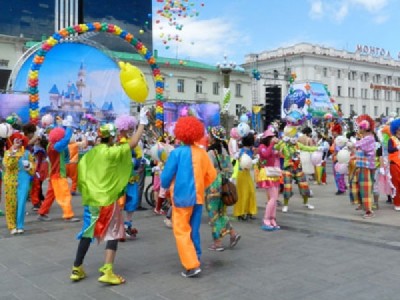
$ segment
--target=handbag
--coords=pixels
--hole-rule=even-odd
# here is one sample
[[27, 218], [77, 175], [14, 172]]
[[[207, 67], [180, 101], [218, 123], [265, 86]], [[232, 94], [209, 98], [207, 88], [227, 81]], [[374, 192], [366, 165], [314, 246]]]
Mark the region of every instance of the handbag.
[[280, 177], [282, 174], [282, 172], [280, 168], [279, 167], [275, 167], [267, 166], [269, 167], [265, 167], [265, 172], [268, 177]]
[[238, 200], [237, 190], [235, 184], [233, 183], [223, 174], [221, 166], [216, 152], [214, 151], [216, 159], [217, 159], [218, 166], [221, 172], [222, 181], [221, 188], [221, 198], [223, 203], [227, 206], [231, 206], [235, 204]]

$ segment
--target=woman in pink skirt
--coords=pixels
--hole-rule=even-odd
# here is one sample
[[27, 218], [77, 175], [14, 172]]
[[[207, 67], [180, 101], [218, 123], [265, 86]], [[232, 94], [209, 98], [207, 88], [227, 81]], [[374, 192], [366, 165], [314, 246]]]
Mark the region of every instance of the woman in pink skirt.
[[258, 149], [260, 167], [260, 171], [258, 177], [258, 184], [260, 188], [266, 189], [268, 202], [267, 203], [262, 226], [261, 227], [262, 230], [270, 231], [279, 230], [280, 228], [276, 222], [276, 208], [279, 195], [281, 171], [280, 168], [280, 156], [278, 151], [274, 150], [274, 146], [278, 141], [274, 128], [270, 126], [263, 134], [261, 138], [261, 143]]

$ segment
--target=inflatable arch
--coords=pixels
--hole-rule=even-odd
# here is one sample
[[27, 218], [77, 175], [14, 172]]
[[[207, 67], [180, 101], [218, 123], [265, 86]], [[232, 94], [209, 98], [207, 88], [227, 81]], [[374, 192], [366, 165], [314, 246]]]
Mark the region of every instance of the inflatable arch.
[[151, 68], [153, 77], [155, 82], [156, 102], [156, 125], [159, 129], [163, 127], [163, 105], [164, 99], [163, 95], [164, 87], [164, 80], [158, 67], [155, 59], [150, 50], [147, 49], [144, 44], [137, 39], [130, 33], [113, 24], [96, 22], [91, 23], [80, 24], [62, 29], [51, 36], [42, 44], [40, 49], [35, 54], [28, 76], [29, 107], [30, 121], [35, 124], [39, 124], [39, 92], [38, 87], [39, 71], [44, 61], [46, 54], [57, 44], [62, 40], [69, 36], [77, 33], [96, 32], [106, 32], [118, 36], [134, 46], [138, 53], [147, 61]]

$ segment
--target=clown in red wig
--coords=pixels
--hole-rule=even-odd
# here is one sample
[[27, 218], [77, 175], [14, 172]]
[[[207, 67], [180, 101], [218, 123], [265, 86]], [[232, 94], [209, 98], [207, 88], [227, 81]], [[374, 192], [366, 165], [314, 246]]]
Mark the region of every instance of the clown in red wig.
[[366, 210], [363, 218], [369, 218], [374, 217], [374, 212], [372, 211], [373, 189], [373, 180], [372, 174], [374, 173], [376, 166], [376, 147], [375, 138], [373, 133], [374, 131], [375, 123], [369, 115], [364, 114], [357, 117], [356, 122], [358, 129], [358, 134], [360, 138], [355, 144], [355, 164], [356, 168], [350, 179], [350, 195], [356, 205]]
[[11, 135], [9, 139], [11, 145], [4, 155], [3, 163], [5, 172], [4, 171], [5, 200], [5, 207], [7, 227], [12, 235], [16, 234], [20, 234], [24, 232], [25, 208], [30, 186], [30, 181], [35, 169], [34, 158], [25, 147], [27, 144], [27, 139], [21, 134], [17, 132]]
[[52, 129], [49, 134], [49, 143], [47, 149], [47, 154], [50, 162], [49, 181], [48, 189], [45, 198], [38, 211], [38, 220], [43, 221], [50, 221], [51, 219], [48, 214], [55, 198], [63, 211], [63, 217], [65, 221], [75, 222], [80, 220], [75, 218], [71, 203], [71, 195], [66, 175], [65, 156], [65, 152], [68, 151], [68, 145], [72, 135], [72, 131], [69, 125], [66, 129], [59, 127]]
[[205, 132], [203, 124], [196, 117], [190, 116], [179, 118], [176, 124], [175, 131], [176, 138], [181, 141], [183, 145], [173, 150], [167, 160], [161, 176], [161, 187], [166, 189], [170, 188], [172, 204], [172, 218], [173, 230], [176, 241], [178, 253], [182, 264], [185, 269], [181, 274], [185, 277], [192, 277], [196, 276], [201, 272], [200, 265], [201, 248], [199, 231], [201, 220], [205, 189], [215, 180], [217, 173], [206, 151], [196, 144], [203, 138]]

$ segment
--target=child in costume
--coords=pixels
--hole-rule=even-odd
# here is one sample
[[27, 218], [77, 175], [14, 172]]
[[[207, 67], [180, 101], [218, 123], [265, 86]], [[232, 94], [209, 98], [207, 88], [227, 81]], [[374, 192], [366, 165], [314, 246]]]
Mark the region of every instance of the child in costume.
[[292, 183], [294, 178], [299, 186], [300, 193], [303, 198], [303, 203], [305, 207], [312, 210], [314, 206], [308, 203], [310, 195], [310, 191], [307, 180], [303, 171], [302, 168], [299, 155], [299, 150], [311, 152], [319, 150], [322, 151], [322, 148], [315, 146], [305, 146], [302, 144], [297, 142], [297, 136], [296, 138], [297, 131], [296, 127], [290, 126], [286, 126], [284, 130], [284, 137], [273, 147], [277, 150], [281, 152], [284, 158], [283, 169], [282, 171], [284, 183], [284, 189], [283, 193], [284, 199], [284, 205], [281, 212], [287, 212], [289, 200], [293, 194], [292, 189]]
[[359, 205], [360, 209], [364, 205], [365, 213], [362, 218], [370, 218], [375, 216], [374, 212], [372, 211], [373, 193], [373, 172], [375, 168], [376, 147], [373, 132], [375, 123], [369, 115], [360, 115], [356, 120], [359, 130], [360, 140], [356, 141], [355, 146], [355, 165], [356, 167], [353, 173], [350, 183], [350, 191], [354, 200], [354, 204]]
[[33, 150], [33, 154], [35, 158], [36, 164], [36, 171], [34, 175], [30, 194], [33, 207], [33, 211], [38, 211], [44, 198], [42, 189], [42, 185], [43, 181], [47, 178], [48, 174], [48, 169], [47, 154], [46, 150], [48, 143], [45, 137], [43, 136], [35, 143]]
[[65, 152], [68, 148], [68, 145], [72, 135], [72, 131], [70, 127], [72, 126], [71, 120], [64, 120], [63, 125], [66, 129], [59, 127], [52, 129], [49, 134], [49, 143], [47, 149], [47, 153], [50, 164], [50, 168], [48, 189], [45, 198], [38, 211], [38, 221], [52, 221], [48, 214], [55, 199], [61, 207], [63, 211], [63, 220], [70, 222], [76, 222], [81, 221], [77, 218], [75, 218], [71, 203], [72, 199], [67, 178], [66, 177], [65, 156]]
[[77, 141], [77, 137], [74, 133], [74, 135], [72, 135], [71, 139], [68, 145], [69, 158], [69, 162], [66, 165], [66, 169], [67, 177], [71, 179], [72, 184], [71, 185], [71, 195], [76, 195], [77, 185], [78, 168], [79, 154], [81, 152], [87, 147], [87, 141], [86, 136], [83, 136], [83, 140], [81, 141]]
[[326, 185], [327, 183], [326, 165], [326, 161], [328, 157], [329, 148], [330, 146], [326, 138], [327, 137], [320, 133], [318, 133], [318, 139], [317, 146], [322, 147], [323, 151], [322, 160], [320, 165], [315, 166], [315, 174], [316, 184], [321, 185]]
[[279, 195], [281, 171], [280, 166], [280, 155], [278, 151], [274, 149], [275, 144], [279, 141], [276, 136], [276, 132], [271, 125], [262, 135], [261, 139], [261, 143], [258, 149], [260, 170], [258, 178], [258, 183], [260, 188], [266, 189], [267, 195], [267, 203], [261, 228], [262, 230], [271, 231], [280, 229], [276, 221], [276, 208]]
[[86, 277], [86, 274], [83, 267], [83, 261], [93, 239], [96, 238], [100, 241], [104, 240], [107, 241], [105, 253], [105, 263], [99, 270], [103, 275], [98, 278], [100, 282], [117, 285], [125, 282], [125, 279], [113, 272], [113, 265], [115, 258], [119, 239], [125, 238], [125, 231], [122, 210], [117, 200], [124, 194], [127, 185], [132, 173], [132, 154], [131, 150], [136, 147], [144, 130], [144, 125], [148, 125], [147, 113], [147, 109], [142, 109], [140, 113], [140, 123], [134, 135], [130, 138], [128, 142], [118, 145], [114, 145], [116, 133], [116, 127], [112, 124], [107, 124], [100, 127], [101, 143], [84, 155], [78, 165], [78, 188], [82, 195], [82, 202], [84, 206], [84, 222], [82, 230], [77, 236], [80, 240], [70, 278], [73, 281], [79, 281]]
[[[138, 232], [136, 228], [133, 227], [133, 215], [136, 210], [139, 203], [139, 185], [138, 187], [139, 177], [137, 171], [139, 167], [140, 161], [139, 161], [142, 155], [142, 151], [139, 145], [136, 145], [132, 151], [131, 172], [131, 176], [127, 185], [125, 195], [125, 200], [124, 209], [126, 213], [126, 219], [124, 223], [127, 237], [135, 238]], [[115, 120], [115, 124], [119, 132], [118, 143], [121, 144], [127, 143], [129, 140], [129, 136], [133, 133], [135, 129], [137, 124], [137, 120], [133, 116], [125, 115], [121, 115]]]
[[196, 117], [191, 116], [178, 118], [175, 128], [175, 136], [183, 145], [173, 150], [170, 154], [161, 175], [161, 187], [166, 189], [170, 188], [172, 207], [172, 215], [173, 231], [176, 241], [179, 256], [182, 264], [185, 270], [180, 274], [185, 277], [193, 277], [198, 275], [201, 271], [200, 265], [201, 249], [199, 232], [204, 201], [204, 193], [206, 188], [215, 180], [217, 173], [205, 150], [196, 145], [195, 142], [199, 141], [204, 135], [205, 130], [203, 125]]
[[254, 219], [257, 214], [257, 208], [255, 188], [254, 180], [251, 176], [250, 169], [241, 168], [240, 163], [244, 155], [246, 158], [246, 154], [252, 161], [253, 165], [257, 163], [257, 159], [253, 151], [254, 141], [254, 134], [250, 132], [246, 136], [242, 137], [242, 147], [239, 152], [238, 161], [239, 165], [239, 169], [236, 182], [238, 195], [238, 200], [233, 208], [233, 215], [239, 219], [245, 221], [249, 219]]
[[20, 133], [13, 133], [9, 139], [12, 145], [5, 153], [3, 163], [5, 170], [4, 180], [5, 192], [5, 209], [7, 225], [11, 235], [24, 233], [25, 209], [30, 187], [31, 178], [35, 171], [35, 165], [33, 157], [25, 148], [27, 145], [26, 141]]
[[347, 141], [344, 136], [341, 136], [342, 132], [342, 128], [340, 124], [336, 123], [336, 120], [334, 124], [331, 128], [331, 133], [333, 137], [334, 141], [331, 146], [330, 149], [332, 155], [333, 169], [333, 174], [334, 176], [337, 189], [336, 195], [341, 195], [345, 193], [346, 191], [346, 187], [344, 175], [336, 172], [335, 165], [337, 161], [336, 157], [338, 152], [344, 147]]

